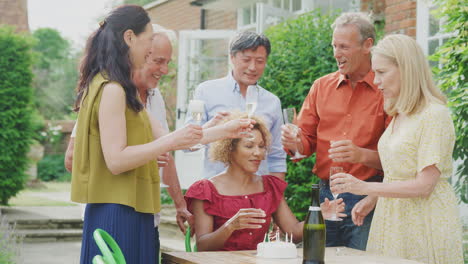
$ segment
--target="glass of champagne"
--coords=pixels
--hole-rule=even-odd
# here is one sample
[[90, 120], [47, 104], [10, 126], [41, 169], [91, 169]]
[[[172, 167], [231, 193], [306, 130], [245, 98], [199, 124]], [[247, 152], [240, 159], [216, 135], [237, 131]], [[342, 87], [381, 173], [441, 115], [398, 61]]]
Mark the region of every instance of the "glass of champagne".
[[[159, 168], [160, 183], [160, 187], [162, 188], [166, 188], [170, 186], [166, 184], [165, 183], [163, 180], [164, 177], [163, 176], [164, 168], [160, 167]], [[158, 159], [157, 164], [158, 162], [158, 166], [165, 165], [167, 165], [167, 162], [163, 161], [159, 161]]]
[[[202, 118], [204, 113], [204, 101], [196, 99], [192, 99], [189, 103], [188, 110], [190, 111], [192, 118], [195, 122], [197, 125], [201, 125]], [[205, 146], [200, 143], [197, 144], [189, 148], [192, 151], [196, 151], [201, 149], [205, 147]]]
[[159, 169], [160, 183], [160, 187], [162, 188], [166, 188], [170, 186], [166, 184], [165, 183], [163, 180], [163, 177], [164, 169], [162, 168]]
[[[336, 202], [336, 198], [337, 199], [339, 194], [337, 193], [331, 192], [335, 201], [335, 207], [334, 214], [330, 217], [332, 218], [326, 219], [329, 221], [341, 221], [344, 219], [339, 218], [337, 215], [337, 210], [338, 206]], [[332, 166], [334, 167], [330, 167], [330, 177], [335, 174], [344, 172], [343, 167]], [[331, 180], [330, 182], [330, 188], [331, 186]]]
[[[248, 85], [245, 98], [246, 102], [246, 111], [248, 115], [248, 119], [250, 119], [253, 115], [255, 111], [257, 106], [258, 98], [259, 91], [257, 86], [255, 85]], [[253, 139], [254, 137], [253, 133], [249, 132], [244, 133], [248, 134], [250, 139]]]
[[[298, 137], [297, 136], [299, 129], [297, 125], [295, 124], [297, 120], [297, 117], [295, 108], [285, 108], [287, 109], [283, 109], [283, 114], [284, 122], [292, 132], [294, 137]], [[297, 149], [297, 141], [295, 142], [296, 148], [294, 152], [294, 156], [291, 157], [291, 160], [305, 158], [306, 156], [299, 153]]]

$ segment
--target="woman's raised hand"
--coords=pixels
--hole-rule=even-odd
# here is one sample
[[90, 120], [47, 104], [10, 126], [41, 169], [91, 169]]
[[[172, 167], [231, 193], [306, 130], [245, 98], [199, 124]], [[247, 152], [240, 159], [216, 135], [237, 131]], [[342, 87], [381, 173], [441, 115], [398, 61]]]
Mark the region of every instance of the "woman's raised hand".
[[265, 213], [262, 209], [250, 208], [244, 208], [239, 210], [236, 214], [225, 223], [225, 226], [232, 230], [232, 231], [242, 229], [257, 229], [261, 228], [264, 223], [267, 221], [263, 218], [267, 217]]
[[220, 111], [211, 119], [203, 125], [204, 130], [205, 129], [213, 127], [220, 124], [224, 119], [230, 115], [230, 113], [226, 111]]
[[203, 136], [203, 130], [201, 126], [192, 124], [185, 125], [185, 127], [178, 129], [171, 133], [165, 136], [171, 139], [172, 145], [172, 150], [188, 149], [190, 147], [195, 145], [199, 143]]
[[227, 122], [223, 125], [223, 128], [228, 138], [233, 138], [250, 137], [247, 133], [243, 133], [241, 132], [250, 131], [253, 127], [253, 126], [256, 122], [255, 120], [251, 119], [235, 119]]

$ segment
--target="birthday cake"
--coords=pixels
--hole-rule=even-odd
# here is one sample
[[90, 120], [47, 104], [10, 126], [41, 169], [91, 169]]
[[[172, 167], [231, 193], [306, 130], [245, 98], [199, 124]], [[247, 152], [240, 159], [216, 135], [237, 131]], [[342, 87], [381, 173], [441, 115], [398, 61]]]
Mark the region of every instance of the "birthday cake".
[[295, 244], [291, 241], [285, 240], [287, 241], [282, 241], [278, 240], [271, 242], [262, 242], [257, 245], [257, 256], [264, 258], [274, 258], [278, 259], [291, 258], [297, 258], [297, 250]]

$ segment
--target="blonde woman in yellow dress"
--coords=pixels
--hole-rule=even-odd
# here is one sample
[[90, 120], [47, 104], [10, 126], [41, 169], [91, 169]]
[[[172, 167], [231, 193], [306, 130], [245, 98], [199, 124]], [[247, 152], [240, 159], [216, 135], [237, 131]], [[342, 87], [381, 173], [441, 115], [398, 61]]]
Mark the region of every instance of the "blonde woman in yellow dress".
[[463, 264], [462, 229], [455, 194], [448, 180], [452, 174], [452, 155], [455, 139], [454, 128], [449, 109], [445, 106], [446, 98], [435, 85], [425, 56], [415, 40], [405, 35], [389, 35], [379, 42], [372, 52], [372, 67], [375, 73], [375, 83], [383, 93], [385, 102], [385, 111], [394, 118], [378, 142], [378, 152], [385, 175], [383, 183], [361, 181], [349, 174], [342, 173], [332, 176], [332, 191], [340, 193], [349, 192], [356, 194], [379, 196], [366, 250], [389, 256], [396, 256], [431, 264]]

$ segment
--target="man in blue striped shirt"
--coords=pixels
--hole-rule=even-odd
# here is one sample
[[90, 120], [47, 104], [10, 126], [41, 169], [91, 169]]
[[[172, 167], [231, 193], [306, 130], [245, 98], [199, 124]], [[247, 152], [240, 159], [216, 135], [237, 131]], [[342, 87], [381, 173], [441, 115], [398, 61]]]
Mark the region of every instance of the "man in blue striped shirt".
[[[263, 74], [271, 48], [270, 42], [264, 35], [260, 35], [254, 32], [245, 31], [238, 34], [230, 43], [230, 57], [233, 68], [225, 78], [206, 81], [200, 84], [196, 89], [194, 95], [194, 99], [202, 100], [205, 104], [205, 112], [202, 118], [202, 124], [206, 124], [210, 120], [227, 112], [235, 110], [240, 111], [245, 111], [246, 107], [246, 102], [245, 98], [248, 85], [256, 85], [258, 80]], [[262, 162], [259, 169], [258, 174], [263, 175], [267, 174], [277, 176], [284, 180], [286, 169], [286, 154], [283, 149], [281, 142], [281, 132], [282, 118], [281, 103], [278, 97], [258, 85], [257, 86], [259, 90], [256, 109], [254, 115], [259, 116], [264, 119], [268, 128], [272, 135], [272, 145], [268, 152], [267, 159]], [[224, 171], [225, 167], [223, 163], [211, 161], [208, 156], [208, 148], [205, 153], [203, 177], [208, 178], [212, 177]], [[192, 123], [193, 121], [189, 111], [185, 123]]]

